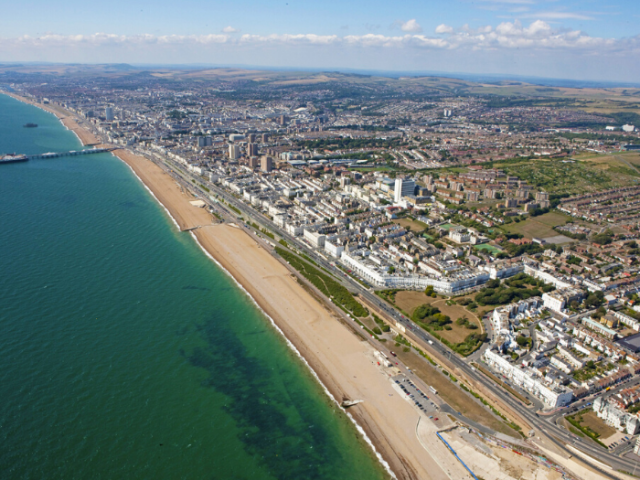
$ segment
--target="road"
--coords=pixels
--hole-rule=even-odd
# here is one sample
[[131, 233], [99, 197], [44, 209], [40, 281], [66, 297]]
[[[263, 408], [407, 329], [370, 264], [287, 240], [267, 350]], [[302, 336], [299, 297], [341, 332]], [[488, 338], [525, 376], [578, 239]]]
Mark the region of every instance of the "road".
[[[209, 186], [211, 192], [205, 191], [198, 185], [203, 182], [202, 178], [184, 172], [181, 166], [169, 160], [165, 160], [166, 166], [173, 170], [173, 176], [185, 186], [201, 195], [208, 202], [212, 193], [239, 210], [246, 221], [251, 221], [261, 224], [311, 258], [319, 265], [329, 271], [333, 271], [340, 282], [352, 292], [364, 298], [376, 307], [395, 323], [403, 326], [406, 330], [406, 335], [428, 353], [435, 352], [448, 359], [451, 365], [463, 372], [470, 382], [483, 386], [491, 391], [506, 405], [535, 427], [535, 437], [543, 443], [552, 444], [570, 457], [574, 453], [567, 449], [566, 445], [573, 445], [588, 455], [608, 464], [617, 469], [630, 472], [635, 468], [635, 462], [614, 455], [588, 440], [577, 437], [555, 423], [561, 412], [548, 416], [541, 415], [524, 405], [507, 392], [495, 386], [493, 382], [462, 359], [383, 300], [335, 267], [328, 259], [311, 248], [276, 225], [267, 217], [250, 207], [230, 193], [215, 186]], [[606, 478], [616, 478], [596, 465], [585, 461], [592, 469], [597, 471]], [[467, 423], [471, 423], [460, 414], [454, 411], [450, 413]], [[136, 152], [149, 158], [147, 152]], [[380, 345], [375, 346], [381, 350]]]

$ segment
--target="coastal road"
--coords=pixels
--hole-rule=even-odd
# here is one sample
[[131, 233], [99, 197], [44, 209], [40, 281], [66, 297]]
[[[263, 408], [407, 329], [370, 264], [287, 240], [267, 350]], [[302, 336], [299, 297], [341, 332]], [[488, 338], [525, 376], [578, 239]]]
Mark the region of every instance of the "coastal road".
[[[554, 446], [568, 456], [575, 454], [565, 447], [572, 444], [588, 455], [609, 464], [614, 468], [631, 472], [636, 464], [632, 461], [612, 455], [601, 447], [579, 438], [559, 427], [553, 422], [553, 418], [545, 418], [532, 411], [505, 391], [496, 387], [494, 383], [440, 343], [434, 338], [373, 293], [349, 277], [337, 275], [341, 282], [348, 286], [349, 290], [365, 298], [385, 313], [388, 319], [405, 327], [406, 335], [428, 352], [435, 352], [444, 357], [456, 368], [463, 372], [468, 379], [490, 390], [506, 405], [515, 411], [524, 419], [535, 426], [535, 437], [543, 443]], [[328, 259], [278, 227], [268, 218], [247, 205], [231, 194], [209, 183], [210, 190], [226, 202], [239, 210], [244, 218], [260, 223], [310, 257], [326, 270], [338, 272]], [[203, 183], [203, 179], [183, 173], [170, 160], [166, 164], [184, 181], [185, 187], [195, 191], [206, 200], [212, 194], [199, 187], [199, 183]], [[585, 461], [593, 469], [597, 471], [606, 478], [616, 478], [595, 464]]]

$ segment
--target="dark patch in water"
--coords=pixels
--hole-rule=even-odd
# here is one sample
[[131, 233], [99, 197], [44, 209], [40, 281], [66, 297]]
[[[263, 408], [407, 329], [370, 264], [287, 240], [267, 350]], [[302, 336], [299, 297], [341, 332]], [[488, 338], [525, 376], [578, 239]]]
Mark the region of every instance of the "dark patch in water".
[[182, 288], [184, 290], [193, 290], [206, 291], [210, 291], [210, 289], [205, 287], [199, 287], [190, 285]]
[[69, 204], [69, 205], [77, 203], [78, 199], [76, 195], [70, 194], [66, 194], [61, 196], [57, 199], [60, 203], [65, 204]]
[[249, 356], [246, 348], [234, 333], [220, 324], [215, 317], [196, 327], [207, 342], [206, 346], [196, 348], [186, 357], [190, 364], [206, 370], [209, 374], [202, 384], [226, 395], [231, 399], [224, 408], [234, 419], [241, 432], [240, 438], [249, 454], [261, 461], [276, 479], [325, 479], [334, 477], [333, 463], [341, 458], [341, 453], [336, 448], [324, 427], [309, 428], [309, 425], [317, 425], [317, 412], [300, 385], [287, 382], [286, 372], [275, 372], [265, 366], [258, 360]]
[[138, 205], [134, 202], [130, 201], [126, 201], [118, 204], [118, 206], [124, 207], [127, 208], [132, 208], [137, 206]]
[[186, 335], [189, 331], [190, 330], [190, 326], [186, 325], [176, 331], [176, 336], [182, 336]]

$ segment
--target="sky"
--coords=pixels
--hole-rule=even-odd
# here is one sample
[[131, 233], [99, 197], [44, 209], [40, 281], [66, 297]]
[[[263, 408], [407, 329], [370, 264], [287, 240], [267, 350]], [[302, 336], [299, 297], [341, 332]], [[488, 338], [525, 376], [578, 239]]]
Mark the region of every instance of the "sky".
[[245, 65], [282, 68], [349, 69], [413, 72], [430, 71], [481, 74], [502, 74], [570, 79], [631, 82], [640, 83], [640, 0], [398, 0], [272, 0], [268, 2], [253, 0], [220, 1], [216, 0], [110, 0], [106, 2], [31, 0], [26, 2], [5, 2], [0, 19], [0, 62], [28, 62], [99, 63]]

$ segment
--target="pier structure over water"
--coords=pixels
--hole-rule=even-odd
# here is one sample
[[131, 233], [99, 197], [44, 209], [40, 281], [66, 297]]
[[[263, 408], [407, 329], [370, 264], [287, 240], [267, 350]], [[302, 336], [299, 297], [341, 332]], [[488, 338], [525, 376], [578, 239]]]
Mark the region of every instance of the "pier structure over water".
[[95, 148], [91, 149], [81, 150], [76, 151], [60, 152], [53, 152], [34, 155], [27, 155], [27, 159], [45, 159], [63, 157], [70, 156], [87, 155], [91, 154], [104, 153], [113, 151], [116, 148]]

